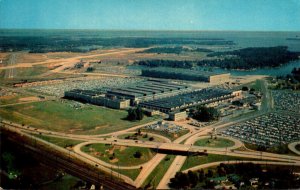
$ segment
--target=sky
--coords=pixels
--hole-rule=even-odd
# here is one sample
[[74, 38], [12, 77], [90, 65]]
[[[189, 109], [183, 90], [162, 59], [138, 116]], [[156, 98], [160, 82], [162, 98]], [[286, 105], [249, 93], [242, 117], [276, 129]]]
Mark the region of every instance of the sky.
[[0, 0], [0, 28], [21, 29], [102, 29], [125, 30], [231, 30], [254, 31], [300, 31], [300, 0]]

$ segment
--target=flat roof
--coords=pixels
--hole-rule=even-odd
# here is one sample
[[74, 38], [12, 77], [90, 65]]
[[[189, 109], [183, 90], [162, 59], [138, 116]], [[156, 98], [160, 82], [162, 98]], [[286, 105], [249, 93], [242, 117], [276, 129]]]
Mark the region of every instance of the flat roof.
[[137, 97], [141, 97], [144, 95], [141, 93], [134, 93], [121, 90], [113, 89], [112, 90], [108, 90], [107, 93], [110, 94], [116, 94], [126, 96], [135, 97], [133, 98]]
[[188, 86], [189, 85], [177, 84], [162, 82], [157, 82], [155, 81], [150, 83], [159, 85], [163, 86], [177, 87], [176, 88], [178, 87], [187, 88]]
[[130, 90], [132, 90], [141, 92], [147, 94], [153, 94], [154, 91], [141, 88], [133, 87], [129, 87], [125, 89]]
[[140, 86], [136, 86], [138, 87], [148, 89], [152, 89], [160, 91], [158, 92], [162, 92], [165, 90], [160, 89], [162, 88], [154, 87], [150, 87]]

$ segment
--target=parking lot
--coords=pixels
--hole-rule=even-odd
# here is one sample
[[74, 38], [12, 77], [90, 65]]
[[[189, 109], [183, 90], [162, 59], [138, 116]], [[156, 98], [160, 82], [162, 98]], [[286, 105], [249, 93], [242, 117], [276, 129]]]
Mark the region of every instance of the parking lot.
[[242, 141], [253, 144], [260, 145], [268, 147], [281, 144], [286, 144], [295, 141], [300, 140], [300, 117], [295, 116], [285, 115], [281, 113], [269, 113], [247, 121], [232, 126], [221, 133], [225, 136], [230, 136], [241, 140]]
[[51, 95], [59, 96], [60, 97], [64, 96], [64, 91], [69, 91], [75, 89], [89, 90], [94, 89], [98, 89], [106, 87], [112, 88], [119, 87], [124, 87], [124, 86], [133, 84], [137, 82], [143, 81], [142, 79], [134, 78], [102, 78], [100, 79], [96, 79], [92, 80], [92, 79], [88, 80], [76, 81], [68, 81], [63, 83], [48, 85], [32, 87], [31, 89], [35, 90], [36, 91]]
[[293, 112], [300, 113], [300, 93], [289, 91], [284, 91], [281, 90], [277, 91], [272, 91], [272, 95], [274, 99], [275, 108], [277, 109], [289, 111]]

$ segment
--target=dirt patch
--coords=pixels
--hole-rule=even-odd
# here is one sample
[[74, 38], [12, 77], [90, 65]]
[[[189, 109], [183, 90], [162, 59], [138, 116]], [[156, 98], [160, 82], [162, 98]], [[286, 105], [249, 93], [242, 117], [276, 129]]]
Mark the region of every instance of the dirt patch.
[[115, 146], [111, 147], [110, 149], [106, 150], [111, 156], [114, 152], [115, 148]]
[[22, 109], [26, 110], [34, 108], [34, 106], [32, 105], [30, 106], [25, 107]]
[[19, 99], [20, 102], [35, 101], [39, 101], [40, 99], [40, 98], [33, 96], [30, 97], [24, 97]]
[[115, 163], [119, 161], [117, 160], [119, 159], [115, 158], [109, 161], [112, 163]]
[[19, 55], [18, 63], [31, 63], [45, 61], [47, 57], [46, 57], [42, 54], [27, 53], [23, 53]]
[[94, 130], [96, 130], [104, 128], [110, 126], [108, 125], [103, 125], [101, 126], [96, 126]]
[[7, 100], [11, 99], [15, 97], [15, 95], [4, 95], [6, 96], [1, 96], [0, 99], [3, 100]]
[[126, 148], [125, 146], [121, 146], [119, 150], [120, 150], [121, 153], [123, 151], [127, 149]]
[[77, 131], [84, 131], [82, 129], [78, 128], [73, 128], [67, 131], [71, 132], [69, 133], [73, 133]]

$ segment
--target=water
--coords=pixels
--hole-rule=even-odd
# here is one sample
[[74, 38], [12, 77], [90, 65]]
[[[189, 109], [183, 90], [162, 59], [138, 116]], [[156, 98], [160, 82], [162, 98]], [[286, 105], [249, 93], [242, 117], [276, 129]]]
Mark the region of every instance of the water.
[[217, 68], [212, 70], [215, 72], [227, 72], [231, 73], [231, 75], [235, 76], [254, 75], [260, 75], [279, 76], [284, 76], [288, 74], [291, 74], [291, 72], [296, 66], [296, 68], [300, 68], [300, 60], [297, 60], [284, 65], [280, 67], [272, 68], [264, 68], [253, 70], [248, 71], [240, 70], [228, 70]]
[[[243, 70], [229, 70], [218, 68], [213, 68], [212, 71], [218, 73], [229, 73], [234, 76], [256, 75], [260, 75], [279, 76], [284, 76], [288, 74], [291, 74], [291, 72], [296, 66], [296, 68], [300, 68], [300, 60], [298, 60], [286, 64], [282, 66], [274, 68], [264, 68], [252, 70], [247, 70], [249, 71]], [[129, 69], [138, 70], [145, 69], [149, 69], [149, 67], [134, 65], [126, 67]], [[205, 69], [207, 70], [208, 68], [203, 67], [199, 67], [195, 69], [203, 70]]]

